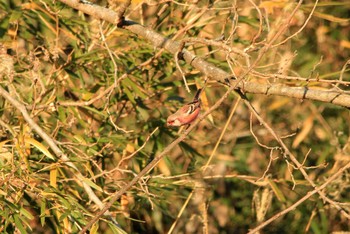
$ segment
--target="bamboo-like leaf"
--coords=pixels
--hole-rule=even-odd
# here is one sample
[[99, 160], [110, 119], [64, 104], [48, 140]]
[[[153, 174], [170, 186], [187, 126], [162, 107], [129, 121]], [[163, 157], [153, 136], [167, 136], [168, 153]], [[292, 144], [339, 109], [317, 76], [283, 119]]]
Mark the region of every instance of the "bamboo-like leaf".
[[23, 11], [14, 10], [14, 12], [13, 10], [10, 18], [10, 23], [14, 23], [18, 21], [22, 16], [23, 15]]
[[55, 157], [49, 152], [45, 146], [36, 140], [32, 138], [24, 138], [25, 142], [30, 144], [34, 146], [50, 159], [55, 160]]
[[34, 216], [32, 214], [22, 207], [20, 209], [20, 214], [21, 214], [26, 217], [26, 218], [30, 220], [34, 219]]
[[6, 196], [7, 194], [7, 193], [0, 189], [0, 195]]
[[339, 23], [348, 23], [350, 20], [348, 19], [340, 18], [332, 15], [319, 12], [314, 12], [314, 15], [321, 18], [325, 19], [332, 22]]
[[46, 201], [44, 199], [41, 201], [40, 210], [40, 221], [42, 226], [46, 225], [45, 224], [45, 220], [46, 216], [45, 211], [46, 213]]
[[99, 227], [98, 222], [97, 222], [93, 224], [90, 230], [90, 234], [97, 234], [98, 233], [98, 229]]
[[113, 233], [118, 234], [127, 234], [126, 232], [119, 227], [118, 227], [111, 223], [108, 223], [109, 226], [113, 232]]
[[102, 188], [90, 180], [86, 178], [83, 179], [84, 181], [85, 182], [90, 186], [101, 192], [103, 192]]
[[[201, 106], [203, 107], [203, 111], [207, 111], [209, 108], [209, 103], [208, 98], [205, 91], [201, 93], [201, 98], [200, 96], [201, 102]], [[214, 119], [212, 115], [213, 114], [210, 114], [206, 117], [209, 119], [210, 123], [214, 124]]]
[[350, 49], [350, 41], [346, 40], [342, 40], [341, 39], [340, 46], [345, 48]]
[[50, 185], [55, 188], [57, 188], [57, 169], [58, 168], [54, 167], [50, 169]]
[[311, 115], [304, 121], [302, 131], [298, 134], [293, 142], [292, 147], [294, 148], [298, 147], [301, 142], [306, 138], [311, 129], [312, 129], [313, 125], [314, 116], [312, 115]]
[[27, 232], [23, 225], [22, 226], [22, 222], [20, 216], [18, 214], [14, 214], [14, 219], [16, 227], [18, 228], [21, 233], [22, 234], [28, 233]]
[[5, 144], [10, 141], [12, 140], [3, 140], [5, 141], [1, 141], [0, 144], [0, 149], [2, 149]]
[[284, 203], [285, 201], [286, 203], [286, 199], [282, 192], [278, 187], [275, 182], [269, 179], [268, 180], [269, 184], [271, 188], [275, 194], [277, 198], [279, 201]]

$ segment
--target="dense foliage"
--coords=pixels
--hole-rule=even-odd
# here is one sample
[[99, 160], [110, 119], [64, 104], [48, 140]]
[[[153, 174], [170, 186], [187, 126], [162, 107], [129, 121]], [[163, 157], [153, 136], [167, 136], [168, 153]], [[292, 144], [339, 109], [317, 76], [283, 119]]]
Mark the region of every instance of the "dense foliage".
[[[40, 0], [6, 0], [0, 2], [0, 72], [1, 86], [14, 98], [24, 104], [31, 117], [54, 141], [75, 165], [99, 199], [106, 203], [111, 194], [123, 187], [183, 131], [165, 126], [167, 117], [192, 98], [197, 88], [204, 86], [205, 76], [189, 64], [178, 62], [192, 92], [188, 94], [174, 55], [165, 50], [155, 47], [145, 39], [128, 31], [81, 13], [58, 1]], [[314, 188], [286, 154], [285, 150], [239, 98], [237, 94], [233, 93], [203, 121], [151, 171], [118, 200], [110, 210], [124, 231], [131, 233], [224, 233], [244, 233], [295, 203]], [[3, 97], [0, 97], [0, 233], [77, 233], [99, 209], [75, 175], [76, 171], [55, 156], [52, 150], [23, 117], [20, 110]], [[194, 54], [237, 76], [244, 73], [257, 57], [260, 50], [278, 30], [296, 6], [296, 1], [189, 1], [134, 1], [127, 11], [125, 17], [146, 26], [171, 39], [180, 41], [188, 37], [213, 40], [248, 53], [248, 58], [212, 44], [189, 42], [184, 46]], [[255, 83], [274, 84], [324, 90], [340, 90], [348, 95], [350, 44], [350, 3], [345, 1], [321, 1], [313, 11], [314, 1], [305, 1], [295, 14], [286, 31], [269, 49], [245, 79]], [[263, 119], [281, 138], [317, 186], [321, 186], [325, 181], [350, 162], [349, 113], [345, 108], [332, 104], [281, 96], [268, 96], [245, 93]], [[266, 233], [327, 233], [350, 230], [349, 213], [350, 176], [348, 170], [322, 190], [330, 200], [341, 206], [343, 212], [316, 194], [285, 215], [265, 227]], [[225, 92], [227, 87], [209, 78], [202, 98], [203, 112], [213, 105]], [[90, 233], [110, 233], [118, 231], [109, 220], [104, 219], [94, 226]], [[95, 3], [116, 9], [119, 3], [101, 1]], [[326, 82], [332, 80], [345, 82]]]

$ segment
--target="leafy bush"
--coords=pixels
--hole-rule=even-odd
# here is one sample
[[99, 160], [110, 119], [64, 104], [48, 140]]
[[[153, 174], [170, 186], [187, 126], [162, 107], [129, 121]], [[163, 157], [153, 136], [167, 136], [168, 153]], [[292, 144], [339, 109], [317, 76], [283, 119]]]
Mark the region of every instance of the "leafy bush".
[[[0, 52], [1, 104], [0, 211], [0, 231], [6, 233], [78, 233], [112, 199], [117, 199], [101, 219], [91, 227], [90, 233], [245, 233], [249, 230], [258, 231], [264, 227], [268, 233], [326, 233], [349, 230], [349, 115], [347, 110], [350, 106], [348, 90], [349, 80], [349, 2], [306, 2], [301, 4], [285, 1], [145, 1], [135, 1], [126, 9], [126, 19], [145, 25], [144, 32], [129, 22], [120, 21], [122, 27], [78, 11], [60, 1], [35, 1], [6, 0], [0, 3]], [[202, 96], [202, 114], [210, 109], [203, 121], [197, 122], [188, 129], [166, 127], [166, 118], [191, 99], [198, 88], [205, 88]], [[124, 3], [100, 1], [95, 3], [107, 8], [93, 9], [107, 18], [105, 11], [108, 7], [118, 12]], [[220, 72], [213, 76], [212, 64]], [[141, 170], [152, 163], [152, 170]], [[188, 94], [184, 79], [192, 92]], [[146, 29], [152, 32], [144, 38]]]

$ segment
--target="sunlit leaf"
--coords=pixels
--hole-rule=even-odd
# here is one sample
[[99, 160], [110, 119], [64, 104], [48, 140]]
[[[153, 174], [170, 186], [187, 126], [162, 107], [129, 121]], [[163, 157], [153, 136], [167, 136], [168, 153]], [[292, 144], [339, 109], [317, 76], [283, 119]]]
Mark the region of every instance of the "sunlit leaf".
[[46, 201], [43, 199], [40, 204], [40, 220], [41, 226], [44, 226], [45, 225], [46, 215]]
[[14, 217], [14, 221], [16, 226], [19, 230], [21, 233], [22, 234], [26, 234], [27, 232], [23, 225], [22, 224], [22, 220], [18, 214], [14, 214], [13, 217]]
[[327, 14], [320, 12], [314, 12], [314, 15], [321, 18], [325, 19], [332, 22], [341, 23], [345, 23], [350, 22], [350, 19], [346, 19], [337, 17], [329, 14]]
[[84, 178], [84, 182], [86, 183], [93, 188], [101, 192], [103, 192], [103, 189], [99, 186], [90, 180], [91, 179]]
[[46, 156], [51, 159], [54, 160], [55, 160], [55, 158], [47, 149], [44, 145], [32, 138], [25, 138], [25, 142], [30, 144], [37, 148], [40, 151]]
[[57, 188], [57, 168], [53, 167], [51, 168], [50, 169], [50, 185], [55, 188]]

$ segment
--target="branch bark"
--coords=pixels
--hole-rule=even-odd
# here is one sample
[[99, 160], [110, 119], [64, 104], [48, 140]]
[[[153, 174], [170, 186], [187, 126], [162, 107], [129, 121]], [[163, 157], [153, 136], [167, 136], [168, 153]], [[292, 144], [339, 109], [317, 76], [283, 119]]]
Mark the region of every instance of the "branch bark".
[[[262, 84], [254, 82], [249, 82], [242, 79], [251, 73], [253, 68], [269, 47], [273, 40], [272, 40], [269, 45], [264, 47], [260, 52], [258, 57], [253, 65], [238, 80], [231, 74], [196, 56], [187, 50], [182, 48], [181, 52], [185, 61], [200, 71], [206, 76], [219, 82], [229, 85], [230, 87], [223, 97], [194, 124], [181, 136], [165, 148], [163, 152], [156, 156], [156, 158], [141, 171], [136, 177], [120, 190], [115, 193], [106, 205], [84, 228], [81, 233], [85, 232], [93, 223], [97, 221], [110, 206], [124, 193], [128, 190], [143, 176], [156, 165], [164, 155], [168, 153], [171, 149], [185, 138], [198, 122], [215, 109], [223, 102], [232, 90], [239, 90], [245, 93], [285, 96], [304, 100], [305, 99], [325, 102], [348, 108], [350, 108], [350, 95], [340, 90], [322, 90], [312, 89], [308, 87], [292, 87], [280, 84]], [[122, 26], [123, 28], [148, 40], [156, 47], [165, 49], [174, 55], [181, 49], [181, 43], [171, 40], [152, 30], [132, 21], [123, 21]], [[91, 7], [87, 8], [78, 6], [78, 9], [93, 16], [107, 21], [116, 25], [116, 20], [107, 19], [106, 17], [100, 18], [96, 11], [104, 11], [98, 6], [95, 10]], [[319, 187], [312, 191], [313, 194], [318, 192], [321, 194]], [[73, 0], [59, 0], [62, 2], [77, 2]], [[281, 31], [276, 34], [276, 38], [282, 33]], [[283, 26], [288, 27], [289, 23], [287, 23]], [[116, 13], [114, 17], [119, 17]], [[73, 4], [69, 6], [74, 7]]]
[[[105, 206], [104, 205], [94, 192], [90, 186], [86, 182], [86, 178], [83, 176], [75, 165], [61, 149], [57, 145], [51, 137], [32, 119], [24, 105], [14, 98], [4, 89], [0, 85], [0, 96], [4, 97], [7, 101], [11, 103], [16, 109], [20, 111], [23, 117], [30, 127], [46, 142], [57, 157], [61, 160], [68, 166], [73, 169], [73, 174], [83, 186], [85, 191], [91, 200], [101, 209]], [[111, 215], [108, 211], [106, 215]]]
[[327, 185], [331, 183], [333, 181], [338, 177], [343, 174], [346, 170], [350, 168], [350, 163], [348, 163], [326, 180], [326, 182], [322, 184], [322, 185], [307, 193], [307, 194], [292, 205], [280, 212], [276, 214], [253, 229], [249, 230], [248, 234], [252, 234], [257, 233], [267, 225], [269, 224], [280, 217], [284, 216], [284, 215], [293, 210], [305, 201], [307, 200], [315, 194], [320, 192], [327, 187]]
[[[235, 84], [237, 89], [241, 89], [243, 92], [255, 94], [274, 95], [301, 99], [319, 101], [329, 103], [343, 107], [350, 108], [350, 95], [341, 91], [333, 90], [322, 90], [312, 89], [308, 87], [294, 87], [278, 84], [261, 84], [254, 82], [250, 82], [242, 80], [239, 84]], [[151, 42], [153, 46], [166, 49], [166, 50], [174, 55], [178, 52], [181, 47], [181, 43], [177, 42], [165, 37], [151, 29], [132, 21], [127, 20], [122, 23], [123, 28], [144, 38]], [[184, 49], [182, 51], [184, 60], [189, 64], [196, 68], [206, 76], [219, 82], [230, 85], [234, 80], [234, 76], [199, 57]], [[59, 0], [75, 9], [79, 10], [98, 19], [104, 20], [113, 24], [117, 24], [121, 20], [118, 13], [106, 8], [96, 5], [92, 5], [79, 3], [79, 0]]]

